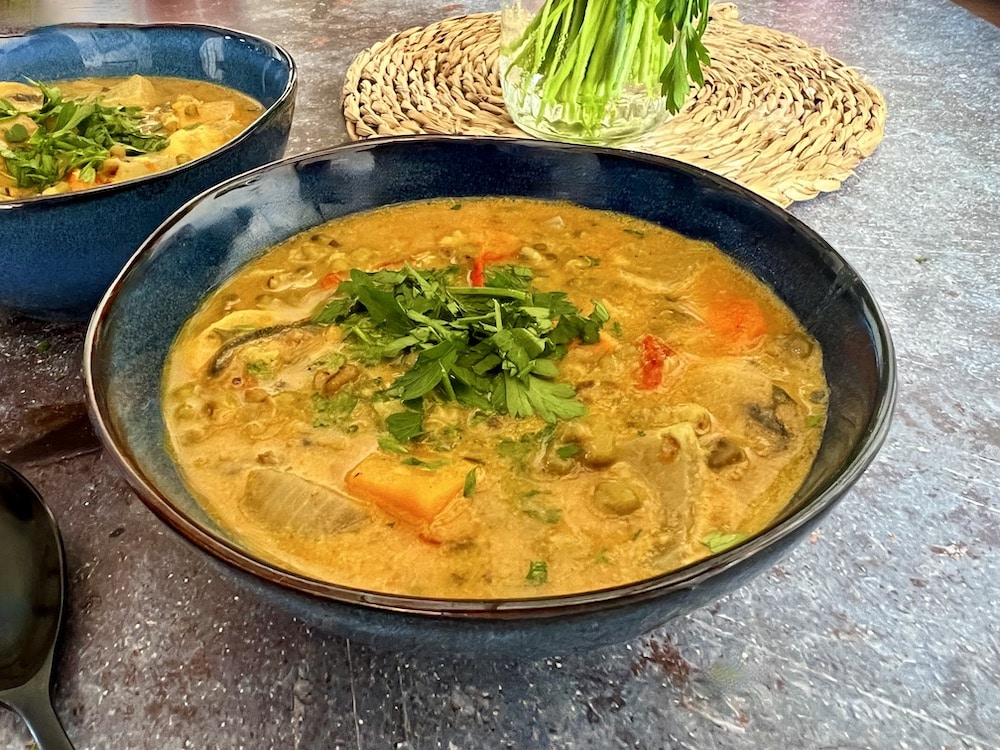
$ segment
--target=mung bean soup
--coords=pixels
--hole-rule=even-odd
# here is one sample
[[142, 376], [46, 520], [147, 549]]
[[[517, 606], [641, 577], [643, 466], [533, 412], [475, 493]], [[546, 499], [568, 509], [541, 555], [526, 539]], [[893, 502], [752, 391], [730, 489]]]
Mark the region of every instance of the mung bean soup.
[[348, 216], [293, 237], [251, 262], [213, 292], [184, 326], [170, 350], [164, 376], [162, 405], [170, 450], [192, 493], [214, 519], [252, 553], [285, 569], [337, 584], [389, 593], [446, 598], [519, 598], [593, 590], [644, 579], [716, 553], [763, 529], [785, 506], [810, 469], [825, 425], [827, 392], [819, 346], [776, 295], [716, 248], [632, 217], [555, 202], [513, 198], [467, 198], [403, 204]]
[[124, 181], [172, 169], [219, 148], [242, 132], [264, 111], [261, 103], [235, 90], [214, 83], [177, 78], [133, 75], [127, 78], [86, 78], [48, 83], [0, 81], [0, 201], [71, 192]]

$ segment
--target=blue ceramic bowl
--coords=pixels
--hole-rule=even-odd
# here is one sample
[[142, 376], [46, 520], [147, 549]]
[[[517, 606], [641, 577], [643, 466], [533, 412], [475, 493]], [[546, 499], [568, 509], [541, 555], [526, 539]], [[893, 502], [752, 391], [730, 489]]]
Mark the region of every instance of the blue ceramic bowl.
[[[101, 438], [147, 506], [183, 537], [250, 586], [315, 624], [382, 647], [538, 656], [628, 640], [726, 593], [772, 565], [816, 526], [868, 466], [886, 435], [895, 394], [894, 357], [886, 325], [867, 287], [840, 255], [792, 215], [727, 180], [676, 161], [587, 146], [471, 137], [407, 137], [352, 144], [266, 166], [202, 194], [158, 228], [107, 293], [91, 322], [85, 350], [85, 371], [92, 414]], [[183, 322], [221, 281], [274, 244], [329, 219], [380, 206], [419, 198], [506, 195], [568, 200], [584, 206], [630, 214], [719, 246], [778, 292], [825, 349], [825, 370], [830, 385], [829, 420], [817, 459], [805, 483], [773, 526], [737, 547], [684, 568], [629, 585], [588, 593], [515, 601], [456, 601], [394, 596], [324, 583], [282, 570], [255, 557], [210, 521], [185, 489], [164, 447], [164, 427], [160, 413], [160, 377], [167, 351]]]
[[171, 76], [207, 81], [234, 88], [260, 101], [266, 110], [247, 130], [218, 150], [167, 172], [74, 193], [38, 197], [0, 203], [0, 305], [34, 317], [58, 320], [86, 320], [111, 281], [147, 236], [183, 203], [213, 184], [283, 156], [292, 119], [297, 80], [295, 64], [286, 51], [271, 42], [228, 29], [196, 25], [79, 25], [44, 27], [21, 36], [0, 39], [0, 80], [22, 81], [25, 77], [46, 82], [85, 77], [142, 75]]

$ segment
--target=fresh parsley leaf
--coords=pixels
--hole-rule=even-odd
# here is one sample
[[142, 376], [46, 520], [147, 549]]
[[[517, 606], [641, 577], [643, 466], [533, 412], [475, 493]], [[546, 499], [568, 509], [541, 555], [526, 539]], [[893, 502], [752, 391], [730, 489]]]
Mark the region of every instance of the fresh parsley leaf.
[[407, 448], [402, 445], [398, 440], [390, 435], [383, 435], [377, 440], [380, 449], [386, 452], [397, 453], [403, 454], [408, 453]]
[[536, 489], [532, 489], [525, 493], [520, 500], [520, 509], [523, 514], [537, 521], [550, 525], [558, 523], [562, 515], [562, 510], [547, 504], [544, 502], [549, 493]]
[[476, 469], [474, 468], [468, 471], [465, 478], [463, 490], [463, 496], [467, 498], [471, 497], [474, 494], [477, 483], [477, 478]]
[[312, 394], [311, 399], [315, 414], [313, 426], [318, 427], [330, 427], [342, 425], [351, 414], [358, 403], [358, 396], [348, 391], [343, 391], [328, 397], [318, 393]]
[[389, 415], [386, 420], [386, 426], [391, 435], [398, 441], [402, 443], [412, 440], [419, 436], [423, 433], [423, 416], [421, 412], [408, 410]]
[[498, 453], [503, 457], [513, 462], [519, 467], [524, 465], [534, 453], [538, 451], [551, 440], [555, 430], [555, 424], [549, 424], [537, 432], [524, 434], [517, 439], [501, 439], [497, 446]]
[[581, 416], [586, 410], [570, 384], [558, 381], [558, 364], [573, 341], [589, 345], [599, 340], [601, 327], [611, 318], [606, 308], [598, 301], [589, 315], [584, 317], [564, 293], [533, 290], [531, 268], [513, 265], [491, 268], [484, 287], [454, 286], [458, 268], [450, 267], [418, 271], [411, 268], [365, 272], [355, 269], [339, 284], [333, 297], [312, 315], [311, 323], [341, 326], [358, 360], [369, 363], [406, 357], [411, 365], [383, 392], [404, 402], [430, 397], [459, 403], [487, 412], [523, 418], [536, 415], [549, 422]]
[[558, 457], [565, 460], [573, 457], [579, 454], [581, 450], [580, 444], [567, 444], [559, 447], [556, 451]]
[[337, 373], [347, 362], [347, 356], [339, 352], [332, 352], [313, 361], [308, 367], [309, 370], [316, 370], [328, 372], [332, 375]]
[[31, 136], [25, 125], [21, 123], [15, 123], [5, 132], [5, 139], [8, 143], [15, 144], [24, 142]]
[[548, 569], [546, 561], [531, 561], [529, 565], [529, 569], [525, 579], [529, 585], [538, 586], [547, 583], [548, 579]]
[[274, 377], [272, 368], [268, 362], [264, 360], [253, 360], [245, 363], [245, 369], [248, 374], [259, 379], [266, 380]]
[[430, 470], [435, 470], [447, 465], [450, 461], [444, 460], [427, 461], [413, 456], [409, 456], [401, 460], [401, 464], [424, 468]]

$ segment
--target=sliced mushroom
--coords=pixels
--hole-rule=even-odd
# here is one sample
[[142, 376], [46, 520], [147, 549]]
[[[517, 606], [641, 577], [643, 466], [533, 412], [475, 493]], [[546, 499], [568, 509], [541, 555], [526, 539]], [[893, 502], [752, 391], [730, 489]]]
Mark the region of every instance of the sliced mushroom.
[[269, 326], [236, 334], [227, 339], [211, 360], [208, 367], [208, 374], [212, 377], [216, 377], [223, 373], [239, 349], [248, 344], [276, 336], [293, 329], [306, 327], [314, 324], [309, 320], [285, 324]]
[[743, 462], [747, 457], [744, 448], [733, 438], [726, 436], [720, 436], [709, 442], [708, 453], [705, 461], [710, 468], [717, 470]]
[[44, 102], [43, 94], [38, 87], [16, 82], [6, 82], [0, 82], [0, 99], [5, 99], [11, 103], [16, 110], [23, 112], [33, 111], [40, 109]]
[[711, 430], [713, 422], [711, 413], [703, 406], [697, 403], [681, 403], [679, 404], [657, 404], [645, 407], [630, 415], [628, 421], [629, 426], [645, 430], [655, 429], [681, 423], [690, 423], [698, 435], [706, 434]]
[[322, 372], [317, 372], [313, 381], [315, 386], [320, 379], [322, 384], [316, 389], [326, 396], [331, 396], [341, 391], [345, 386], [359, 378], [361, 374], [361, 369], [356, 365], [348, 363], [338, 369], [332, 375]]

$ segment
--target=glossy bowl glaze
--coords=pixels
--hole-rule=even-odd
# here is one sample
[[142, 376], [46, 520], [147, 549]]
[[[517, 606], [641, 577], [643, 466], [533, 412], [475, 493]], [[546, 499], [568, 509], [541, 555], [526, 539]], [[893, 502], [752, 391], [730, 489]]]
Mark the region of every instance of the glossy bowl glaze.
[[23, 81], [25, 77], [46, 82], [94, 76], [171, 76], [211, 82], [236, 89], [260, 101], [266, 109], [245, 131], [219, 149], [169, 171], [78, 192], [0, 202], [0, 305], [33, 317], [57, 320], [86, 320], [117, 273], [148, 235], [184, 202], [216, 183], [283, 156], [292, 119], [297, 82], [296, 66], [286, 51], [271, 42], [232, 30], [208, 26], [179, 24], [145, 25], [77, 24], [39, 28], [22, 36], [0, 38], [0, 80]]
[[[725, 179], [671, 160], [579, 145], [457, 136], [393, 138], [348, 145], [266, 166], [208, 191], [173, 215], [143, 246], [109, 290], [91, 321], [85, 352], [85, 373], [92, 412], [100, 436], [141, 498], [168, 525], [231, 574], [310, 622], [381, 647], [534, 656], [625, 641], [721, 596], [773, 565], [829, 512], [871, 461], [887, 433], [895, 392], [893, 351], [885, 323], [863, 281], [826, 242], [788, 213]], [[165, 447], [160, 405], [160, 379], [165, 356], [179, 328], [211, 289], [272, 245], [326, 220], [378, 206], [420, 198], [505, 195], [567, 200], [585, 206], [630, 214], [717, 245], [779, 293], [823, 346], [830, 390], [830, 415], [818, 457], [804, 484], [772, 527], [732, 549], [679, 570], [632, 584], [588, 593], [514, 601], [457, 601], [403, 597], [342, 587], [292, 574], [256, 558], [211, 522], [184, 487]]]

